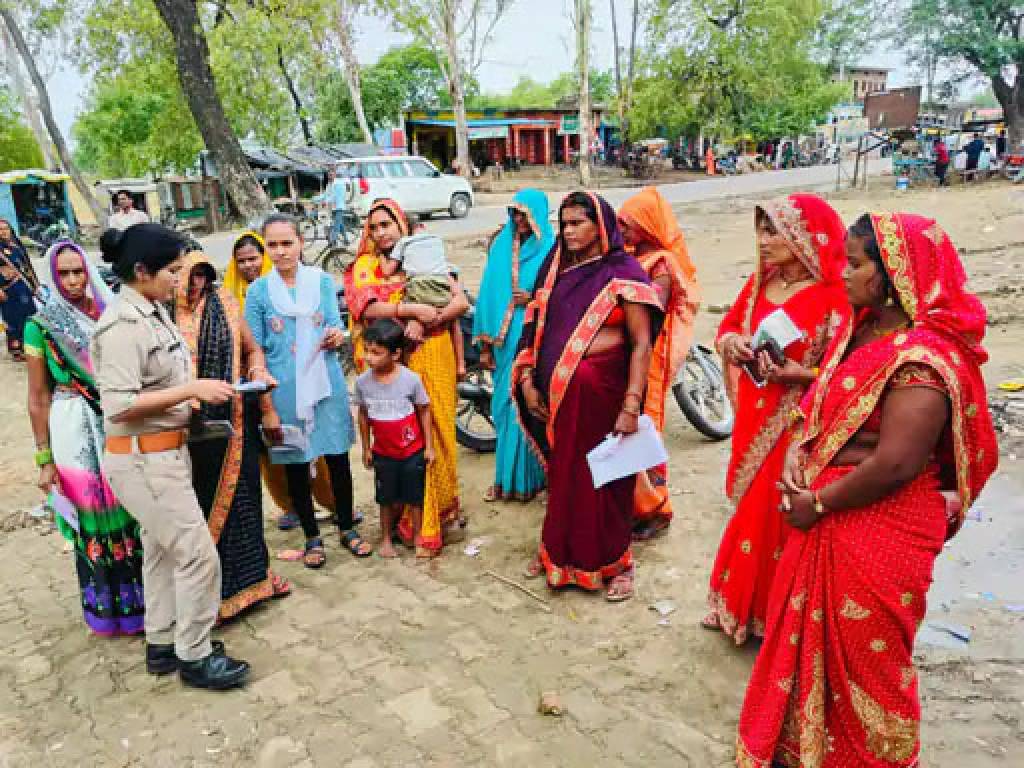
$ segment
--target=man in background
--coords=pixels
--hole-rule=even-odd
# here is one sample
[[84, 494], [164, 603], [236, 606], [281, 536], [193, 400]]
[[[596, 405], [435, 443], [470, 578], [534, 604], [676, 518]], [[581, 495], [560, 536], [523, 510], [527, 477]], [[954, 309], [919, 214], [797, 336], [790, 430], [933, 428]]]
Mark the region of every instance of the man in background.
[[329, 204], [332, 212], [332, 222], [328, 238], [330, 247], [336, 246], [340, 235], [346, 245], [350, 239], [345, 228], [345, 216], [350, 186], [347, 179], [338, 177], [336, 169], [332, 167], [328, 172], [328, 184], [322, 193], [313, 198], [315, 202]]
[[120, 230], [124, 230], [136, 224], [150, 222], [150, 217], [143, 211], [135, 209], [131, 193], [127, 190], [119, 190], [115, 196], [116, 211], [108, 218], [108, 227]]

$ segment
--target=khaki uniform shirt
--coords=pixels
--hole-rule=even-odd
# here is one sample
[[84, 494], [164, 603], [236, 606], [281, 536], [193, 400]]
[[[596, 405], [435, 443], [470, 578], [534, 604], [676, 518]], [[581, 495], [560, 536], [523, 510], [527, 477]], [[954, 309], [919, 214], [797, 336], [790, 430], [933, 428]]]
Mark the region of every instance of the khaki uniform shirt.
[[191, 404], [186, 401], [166, 411], [134, 421], [115, 423], [111, 419], [129, 409], [135, 402], [140, 393], [160, 390], [185, 384], [191, 379], [190, 354], [186, 343], [163, 306], [152, 302], [125, 284], [121, 290], [120, 301], [107, 308], [99, 320], [91, 342], [91, 354], [108, 436], [137, 435], [185, 428], [190, 421]]

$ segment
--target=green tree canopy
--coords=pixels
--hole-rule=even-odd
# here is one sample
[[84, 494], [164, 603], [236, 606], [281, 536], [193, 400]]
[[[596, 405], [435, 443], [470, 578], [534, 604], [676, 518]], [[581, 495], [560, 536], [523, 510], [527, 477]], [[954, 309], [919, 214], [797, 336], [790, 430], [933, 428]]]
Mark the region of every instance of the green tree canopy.
[[993, 93], [1003, 109], [1012, 143], [1024, 142], [1024, 8], [1019, 1], [1009, 0], [911, 0], [902, 18], [900, 35], [904, 43], [908, 41], [919, 54], [933, 55], [967, 74], [985, 78], [991, 85]]
[[705, 133], [759, 139], [804, 133], [845, 95], [845, 86], [831, 84], [827, 66], [815, 57], [815, 44], [823, 16], [823, 7], [818, 0], [765, 0], [756, 4], [743, 4], [728, 0], [659, 0], [658, 10], [650, 22], [646, 74], [638, 79], [631, 122], [632, 139], [655, 134], [671, 135]]
[[43, 166], [43, 155], [31, 131], [22, 121], [21, 110], [7, 88], [0, 87], [0, 172], [29, 168], [39, 168]]
[[[521, 76], [515, 86], [506, 93], [482, 93], [470, 99], [470, 106], [474, 108], [553, 108], [560, 103], [577, 103], [579, 87], [576, 72], [564, 72], [547, 84], [541, 83], [528, 76]], [[614, 76], [611, 71], [592, 68], [590, 74], [590, 90], [592, 103], [604, 106], [610, 105], [615, 98], [615, 87]]]
[[[390, 49], [374, 64], [364, 68], [361, 73], [364, 110], [371, 129], [397, 124], [402, 111], [412, 107], [435, 108], [449, 103], [446, 85], [435, 54], [422, 45], [414, 44]], [[351, 104], [348, 90], [342, 72], [330, 71], [318, 84], [315, 102], [317, 116], [316, 133], [318, 139], [327, 142], [344, 142], [361, 141], [361, 136]]]

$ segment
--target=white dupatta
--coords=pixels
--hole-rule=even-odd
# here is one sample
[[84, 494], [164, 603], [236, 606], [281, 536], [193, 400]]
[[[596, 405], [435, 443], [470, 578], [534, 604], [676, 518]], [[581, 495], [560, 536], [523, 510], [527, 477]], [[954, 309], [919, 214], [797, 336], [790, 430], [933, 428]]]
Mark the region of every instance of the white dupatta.
[[320, 346], [323, 336], [314, 323], [314, 317], [320, 307], [322, 270], [300, 264], [296, 274], [294, 299], [276, 268], [267, 275], [269, 298], [277, 314], [295, 319], [296, 328], [295, 374], [296, 382], [296, 416], [302, 422], [306, 434], [311, 433], [314, 425], [314, 409], [317, 404], [331, 395], [331, 385], [324, 351]]

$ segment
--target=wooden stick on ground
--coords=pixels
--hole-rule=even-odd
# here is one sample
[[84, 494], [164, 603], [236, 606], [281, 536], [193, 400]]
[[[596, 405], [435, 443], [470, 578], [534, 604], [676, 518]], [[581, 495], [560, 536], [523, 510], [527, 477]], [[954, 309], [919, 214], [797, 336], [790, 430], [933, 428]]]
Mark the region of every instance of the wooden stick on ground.
[[490, 576], [497, 580], [522, 592], [534, 599], [545, 612], [551, 613], [552, 609], [546, 600], [535, 592], [527, 588], [515, 581], [488, 569], [485, 574]]

